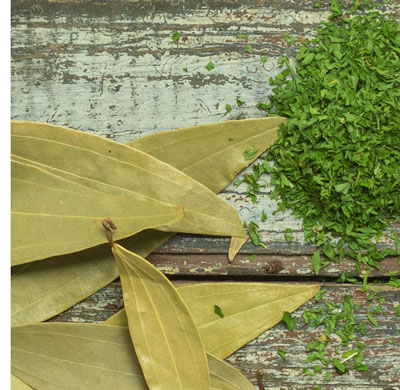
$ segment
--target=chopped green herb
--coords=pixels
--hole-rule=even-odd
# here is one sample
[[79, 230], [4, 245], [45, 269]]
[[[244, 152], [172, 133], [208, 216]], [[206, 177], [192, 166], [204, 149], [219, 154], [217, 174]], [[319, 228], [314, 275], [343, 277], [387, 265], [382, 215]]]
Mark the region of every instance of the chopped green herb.
[[296, 43], [297, 39], [297, 36], [295, 35], [291, 35], [289, 36], [288, 34], [284, 34], [283, 36], [284, 40], [288, 45], [292, 45], [292, 44]]
[[261, 222], [265, 222], [267, 219], [267, 215], [263, 209], [262, 211], [261, 218]]
[[260, 245], [259, 237], [259, 233], [258, 231], [259, 227], [255, 222], [251, 221], [250, 221], [249, 225], [248, 230], [249, 235], [254, 245], [256, 246]]
[[347, 370], [344, 364], [339, 360], [335, 358], [333, 358], [333, 364], [336, 369], [342, 374], [346, 372]]
[[363, 278], [362, 292], [365, 292], [369, 290], [370, 289], [370, 285], [366, 284], [368, 283], [368, 278], [370, 274], [371, 270], [372, 269], [368, 269], [365, 274]]
[[331, 373], [330, 372], [326, 372], [325, 375], [325, 381], [330, 381], [331, 379]]
[[320, 301], [323, 295], [324, 294], [325, 294], [327, 290], [325, 289], [320, 289], [315, 296], [315, 300], [318, 302]]
[[267, 56], [263, 56], [260, 58], [260, 62], [263, 63], [264, 63], [268, 61], [268, 57]]
[[236, 38], [239, 39], [247, 39], [249, 36], [249, 34], [240, 34], [242, 35], [237, 35]]
[[[296, 57], [296, 65], [292, 66], [287, 56], [280, 56], [278, 63], [287, 67], [269, 82], [274, 85], [273, 94], [269, 96], [268, 114], [289, 116], [287, 124], [280, 127], [279, 138], [272, 146], [264, 159], [274, 162], [274, 169], [271, 175], [271, 183], [274, 187], [270, 197], [281, 202], [283, 208], [290, 208], [296, 217], [302, 217], [306, 242], [314, 242], [327, 258], [321, 262], [318, 251], [313, 257], [313, 268], [316, 273], [329, 262], [340, 263], [345, 256], [354, 260], [357, 272], [366, 267], [379, 268], [379, 263], [385, 256], [400, 253], [390, 248], [381, 251], [373, 240], [400, 215], [400, 182], [399, 177], [400, 149], [392, 146], [399, 144], [398, 124], [400, 120], [400, 79], [398, 75], [398, 42], [400, 35], [398, 24], [390, 14], [382, 14], [374, 11], [348, 18], [337, 18], [344, 13], [338, 0], [331, 0], [332, 21], [324, 24], [312, 42], [303, 42]], [[396, 286], [400, 283], [395, 275], [388, 284]], [[340, 238], [338, 245], [331, 243], [332, 238]], [[315, 230], [315, 226], [323, 226], [323, 231]], [[387, 94], [388, 98], [382, 99], [383, 94]]]
[[232, 110], [232, 106], [230, 104], [226, 104], [225, 107], [226, 112], [225, 112], [224, 116], [231, 112]]
[[395, 315], [396, 317], [400, 317], [400, 305], [397, 305], [395, 308]]
[[249, 256], [249, 260], [252, 261], [255, 259], [255, 255], [253, 254]]
[[295, 318], [293, 318], [289, 312], [285, 311], [282, 318], [282, 321], [284, 321], [287, 327], [290, 331], [294, 330], [296, 323]]
[[286, 358], [286, 356], [287, 352], [283, 350], [278, 350], [277, 353], [281, 358], [285, 360]]
[[212, 62], [207, 62], [209, 63], [205, 66], [205, 70], [206, 69], [209, 71], [213, 70], [215, 67], [214, 63]]
[[313, 7], [316, 8], [320, 8], [321, 7], [321, 3], [317, 2], [318, 3], [314, 3]]
[[285, 228], [285, 232], [284, 234], [285, 240], [289, 243], [291, 243], [293, 240], [292, 230], [291, 228], [287, 228], [286, 230]]
[[245, 48], [246, 52], [250, 54], [250, 56], [253, 52], [253, 49], [251, 45], [246, 45]]
[[313, 255], [312, 257], [311, 264], [312, 262], [312, 267], [316, 275], [318, 275], [321, 268], [320, 251], [321, 250], [316, 250]]
[[236, 98], [237, 105], [240, 107], [246, 103], [238, 98]]
[[268, 105], [264, 103], [258, 103], [257, 108], [264, 111], [268, 110]]
[[187, 67], [183, 67], [182, 69], [184, 72], [188, 72], [188, 68]]
[[378, 326], [378, 322], [376, 320], [373, 316], [371, 312], [367, 312], [368, 319], [369, 319], [371, 323], [375, 326]]
[[397, 276], [399, 272], [397, 271], [391, 271], [390, 274], [390, 279], [388, 283], [390, 285], [396, 287], [400, 287], [400, 278]]
[[214, 305], [214, 313], [221, 317], [222, 319], [224, 316], [224, 314], [222, 310], [218, 305]]
[[180, 40], [181, 36], [179, 32], [180, 31], [174, 30], [171, 37], [172, 41], [176, 43]]
[[230, 137], [228, 139], [229, 143], [230, 142], [234, 140], [234, 138]]
[[257, 154], [258, 150], [258, 148], [257, 147], [253, 145], [246, 149], [243, 155], [245, 160], [251, 160], [255, 158]]

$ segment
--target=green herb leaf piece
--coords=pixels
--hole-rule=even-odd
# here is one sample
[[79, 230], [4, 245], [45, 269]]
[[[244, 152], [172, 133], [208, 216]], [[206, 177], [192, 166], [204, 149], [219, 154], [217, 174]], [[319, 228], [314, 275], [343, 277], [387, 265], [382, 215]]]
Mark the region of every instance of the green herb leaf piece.
[[224, 316], [224, 314], [222, 310], [218, 305], [214, 305], [214, 313], [221, 317], [222, 319]]
[[253, 160], [257, 154], [258, 150], [256, 147], [256, 146], [253, 145], [246, 149], [243, 155], [245, 160]]
[[251, 56], [253, 52], [253, 49], [251, 45], [246, 45], [245, 48], [246, 52], [250, 54]]
[[277, 353], [282, 359], [286, 360], [286, 356], [287, 352], [283, 350], [278, 350]]
[[174, 30], [171, 37], [172, 41], [176, 43], [180, 40], [181, 36], [179, 32], [180, 31]]
[[205, 68], [206, 69], [209, 71], [213, 70], [215, 67], [214, 63], [212, 62], [208, 62], [208, 63]]
[[321, 268], [320, 251], [319, 249], [315, 251], [312, 257], [311, 264], [312, 262], [312, 267], [316, 275], [318, 275]]
[[290, 331], [294, 330], [296, 323], [295, 318], [293, 318], [289, 312], [285, 311], [283, 314], [282, 321], [284, 321], [287, 327]]
[[343, 363], [341, 363], [341, 361], [336, 358], [333, 358], [333, 363], [334, 367], [338, 370], [338, 372], [342, 374], [346, 372], [347, 370], [347, 369]]
[[373, 316], [371, 312], [367, 312], [368, 319], [369, 319], [372, 324], [376, 327], [378, 326], [378, 322], [376, 320]]
[[267, 219], [267, 215], [263, 209], [261, 216], [261, 222], [265, 222]]

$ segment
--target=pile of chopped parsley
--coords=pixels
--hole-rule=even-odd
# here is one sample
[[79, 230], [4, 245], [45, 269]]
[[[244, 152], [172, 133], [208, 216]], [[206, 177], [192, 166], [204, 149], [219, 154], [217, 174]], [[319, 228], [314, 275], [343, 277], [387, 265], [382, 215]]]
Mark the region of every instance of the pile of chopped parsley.
[[[383, 14], [374, 10], [351, 17], [343, 16], [338, 3], [334, 0], [335, 9], [331, 21], [324, 23], [314, 40], [303, 43], [298, 52], [295, 66], [291, 66], [288, 57], [281, 56], [278, 63], [286, 68], [269, 82], [275, 86], [269, 104], [261, 105], [269, 114], [290, 117], [288, 123], [280, 128], [278, 141], [272, 146], [262, 165], [265, 171], [271, 173], [271, 183], [275, 186], [271, 197], [275, 199], [280, 198], [280, 210], [291, 209], [296, 217], [302, 218], [306, 241], [318, 245], [312, 263], [315, 272], [332, 262], [340, 263], [345, 256], [354, 260], [356, 269], [359, 275], [363, 268], [378, 267], [379, 261], [388, 255], [395, 255], [399, 252], [390, 248], [381, 251], [375, 243], [384, 229], [400, 218], [400, 25], [395, 15]], [[275, 165], [267, 167], [269, 161], [273, 161]]]

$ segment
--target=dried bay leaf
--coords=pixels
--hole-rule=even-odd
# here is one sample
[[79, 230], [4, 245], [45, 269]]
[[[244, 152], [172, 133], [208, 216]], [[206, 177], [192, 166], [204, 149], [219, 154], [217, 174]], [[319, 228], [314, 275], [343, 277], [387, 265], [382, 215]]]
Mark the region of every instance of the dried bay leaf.
[[[12, 134], [11, 139], [12, 157], [20, 162], [36, 166], [62, 178], [107, 194], [133, 200], [153, 200], [185, 207], [185, 218], [159, 228], [164, 231], [219, 235], [245, 238], [246, 234], [236, 210], [218, 197], [204, 186], [170, 165], [136, 149], [97, 136], [63, 127], [33, 122], [12, 122]], [[18, 232], [13, 229], [12, 236], [19, 240]], [[33, 254], [27, 261], [36, 259]]]
[[12, 264], [16, 265], [25, 263], [31, 260], [42, 259], [52, 255], [74, 252], [89, 247], [98, 245], [104, 241], [104, 232], [101, 226], [101, 221], [111, 215], [115, 223], [121, 227], [116, 230], [115, 239], [123, 238], [148, 228], [168, 224], [184, 217], [183, 208], [147, 199], [136, 200], [110, 195], [64, 179], [38, 167], [12, 160], [11, 165], [11, 179], [12, 201], [11, 212], [12, 234]]
[[[252, 119], [197, 126], [189, 128], [162, 132], [132, 141], [128, 145], [149, 153], [176, 167], [217, 193], [223, 190], [231, 181], [234, 176], [252, 162], [244, 160], [242, 152], [252, 145], [257, 145], [260, 154], [266, 150], [276, 138], [278, 124], [274, 124], [272, 118]], [[45, 264], [31, 263], [28, 268], [12, 279], [12, 317], [12, 325], [46, 320], [70, 307], [111, 282], [118, 277], [115, 261], [109, 251], [107, 244], [99, 248], [91, 248], [79, 253], [61, 256], [45, 260], [52, 271], [47, 272]], [[170, 238], [174, 234], [155, 230], [146, 230], [119, 243], [129, 250], [145, 257]], [[154, 148], [159, 141], [163, 146], [162, 153]], [[175, 153], [177, 144], [182, 144], [182, 153]], [[265, 123], [266, 131], [260, 131], [261, 127]], [[186, 153], [195, 149], [197, 153]], [[212, 137], [206, 137], [211, 131]], [[234, 136], [234, 141], [228, 141]], [[214, 170], [215, 176], [210, 172]]]
[[11, 390], [32, 390], [32, 388], [13, 375], [11, 375]]
[[210, 389], [210, 378], [205, 351], [198, 330], [190, 313], [176, 289], [166, 277], [144, 258], [129, 251], [117, 244], [113, 244], [112, 249], [120, 275], [123, 291], [123, 295], [128, 321], [128, 325], [132, 341], [145, 378], [150, 390], [155, 389], [163, 390]]
[[[147, 153], [177, 168], [206, 186], [216, 193], [222, 191], [242, 169], [248, 165], [273, 144], [278, 137], [278, 129], [281, 124], [286, 122], [288, 118], [280, 117], [250, 119], [227, 121], [161, 132], [130, 141], [128, 145]], [[243, 154], [250, 146], [254, 146], [257, 150], [252, 159], [248, 161], [244, 161]]]
[[[133, 348], [128, 329], [123, 327], [99, 324], [63, 323], [41, 323], [13, 327], [11, 343], [11, 370], [13, 374], [17, 375], [36, 390], [86, 390], [90, 389], [103, 390], [115, 389], [122, 390], [148, 390], [138, 361]], [[249, 390], [253, 388], [239, 371], [214, 356], [207, 354], [210, 373], [211, 389], [216, 390]]]
[[[177, 290], [193, 316], [204, 344], [206, 351], [222, 359], [226, 358], [235, 351], [281, 321], [283, 312], [292, 312], [313, 297], [319, 289], [320, 285], [311, 285], [256, 283], [200, 283], [192, 285], [178, 287]], [[109, 324], [127, 326], [126, 314], [121, 310], [105, 322]], [[214, 312], [214, 306], [216, 302], [223, 309], [224, 317], [220, 318]]]
[[207, 353], [208, 362], [210, 373], [211, 385], [211, 389], [226, 390], [254, 390], [253, 386], [241, 372], [226, 362], [216, 357], [211, 354]]

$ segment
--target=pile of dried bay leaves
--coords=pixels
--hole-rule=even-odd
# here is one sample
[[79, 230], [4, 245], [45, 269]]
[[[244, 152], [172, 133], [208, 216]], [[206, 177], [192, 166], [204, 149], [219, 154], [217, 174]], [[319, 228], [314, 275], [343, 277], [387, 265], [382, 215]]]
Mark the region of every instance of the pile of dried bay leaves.
[[[277, 129], [287, 119], [275, 117], [222, 123], [164, 132], [135, 140], [125, 145], [67, 128], [42, 123], [12, 122], [12, 389], [97, 389], [245, 390], [253, 388], [250, 382], [238, 371], [222, 360], [281, 320], [284, 311], [291, 312], [315, 295], [319, 285], [277, 285], [257, 283], [206, 283], [176, 287], [144, 258], [176, 232], [231, 236], [229, 259], [233, 258], [247, 238], [236, 210], [215, 195], [229, 184], [233, 177], [267, 149], [277, 139]], [[65, 310], [116, 279], [120, 274], [126, 311], [115, 314], [104, 324], [42, 322]], [[219, 317], [213, 310], [216, 300], [225, 313]], [[248, 148], [258, 151], [250, 160], [243, 157]]]

